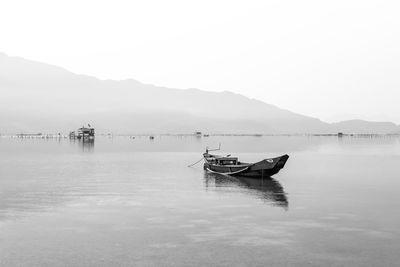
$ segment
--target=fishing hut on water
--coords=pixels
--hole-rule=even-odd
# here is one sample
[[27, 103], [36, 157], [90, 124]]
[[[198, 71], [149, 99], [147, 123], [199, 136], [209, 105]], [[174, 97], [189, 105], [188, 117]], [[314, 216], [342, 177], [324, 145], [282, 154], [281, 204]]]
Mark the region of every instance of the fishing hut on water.
[[82, 140], [89, 139], [94, 139], [95, 135], [95, 131], [93, 127], [92, 128], [90, 124], [88, 124], [88, 127], [83, 126], [75, 131], [70, 132], [69, 137], [72, 139], [84, 139]]

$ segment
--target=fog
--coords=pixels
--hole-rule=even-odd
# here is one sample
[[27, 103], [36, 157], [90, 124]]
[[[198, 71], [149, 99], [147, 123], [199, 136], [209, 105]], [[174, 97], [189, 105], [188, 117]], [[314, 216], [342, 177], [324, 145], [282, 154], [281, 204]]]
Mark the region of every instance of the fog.
[[400, 128], [391, 122], [378, 123], [351, 121], [335, 124], [324, 123], [317, 118], [309, 117], [286, 110], [267, 103], [230, 92], [209, 92], [197, 89], [182, 90], [145, 84], [135, 80], [101, 80], [91, 76], [78, 75], [59, 67], [4, 54], [0, 54], [0, 133], [33, 132], [67, 132], [89, 122], [102, 133], [192, 133], [199, 130], [214, 133], [254, 133], [277, 134], [336, 133], [344, 130], [351, 133], [396, 133]]
[[194, 88], [210, 91], [230, 91], [263, 101], [294, 112], [330, 121], [361, 119], [400, 122], [399, 92], [400, 32], [399, 2], [395, 1], [235, 1], [102, 1], [17, 1], [2, 2], [0, 12], [1, 51], [13, 56], [19, 56], [64, 67], [75, 73], [90, 75], [103, 79], [123, 79], [132, 78], [145, 83], [181, 89]]

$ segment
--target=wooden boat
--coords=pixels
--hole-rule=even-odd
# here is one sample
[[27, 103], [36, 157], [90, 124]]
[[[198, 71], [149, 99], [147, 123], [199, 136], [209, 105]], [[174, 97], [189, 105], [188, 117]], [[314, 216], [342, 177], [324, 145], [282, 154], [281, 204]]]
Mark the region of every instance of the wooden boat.
[[204, 165], [204, 169], [210, 172], [229, 175], [238, 176], [260, 178], [266, 178], [278, 173], [285, 165], [287, 160], [288, 160], [289, 156], [285, 154], [279, 157], [264, 159], [258, 162], [254, 163], [248, 163], [240, 162], [237, 157], [231, 157], [230, 155], [222, 156], [210, 154], [208, 148], [203, 155], [205, 161]]

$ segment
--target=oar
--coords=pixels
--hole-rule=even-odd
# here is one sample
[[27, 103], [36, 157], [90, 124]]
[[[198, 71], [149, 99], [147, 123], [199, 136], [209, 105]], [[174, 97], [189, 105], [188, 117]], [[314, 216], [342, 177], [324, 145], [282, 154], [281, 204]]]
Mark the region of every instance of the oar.
[[201, 159], [194, 163], [190, 165], [187, 166], [190, 167], [191, 167], [202, 161], [204, 158], [201, 158]]

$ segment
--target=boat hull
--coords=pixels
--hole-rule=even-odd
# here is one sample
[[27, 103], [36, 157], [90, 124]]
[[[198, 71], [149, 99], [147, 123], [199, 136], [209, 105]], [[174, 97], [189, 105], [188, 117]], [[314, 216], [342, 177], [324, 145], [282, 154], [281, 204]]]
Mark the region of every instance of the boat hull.
[[240, 176], [258, 178], [269, 177], [274, 175], [278, 173], [285, 165], [289, 157], [288, 155], [284, 155], [276, 158], [265, 159], [256, 163], [244, 163], [237, 165], [221, 165], [213, 164], [206, 161], [204, 165], [204, 169], [208, 171], [217, 173], [230, 175], [235, 176]]

